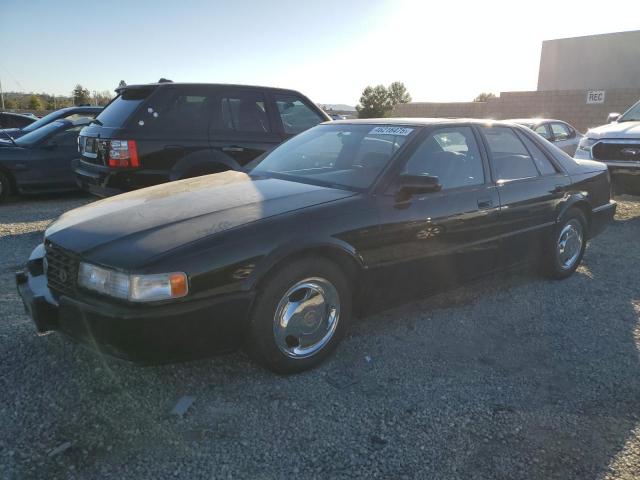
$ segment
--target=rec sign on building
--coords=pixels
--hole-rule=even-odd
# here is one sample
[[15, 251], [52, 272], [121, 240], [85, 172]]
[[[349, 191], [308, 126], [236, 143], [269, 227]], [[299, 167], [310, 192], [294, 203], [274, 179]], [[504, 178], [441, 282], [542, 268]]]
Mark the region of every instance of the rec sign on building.
[[604, 103], [605, 97], [605, 91], [603, 90], [596, 90], [592, 91], [588, 91], [587, 93], [586, 102], [588, 104], [599, 104]]

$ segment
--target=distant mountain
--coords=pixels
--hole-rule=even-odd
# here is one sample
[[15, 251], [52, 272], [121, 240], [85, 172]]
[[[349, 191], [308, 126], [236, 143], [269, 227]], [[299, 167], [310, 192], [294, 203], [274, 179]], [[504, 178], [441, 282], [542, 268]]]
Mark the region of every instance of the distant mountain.
[[355, 106], [351, 106], [344, 104], [338, 104], [322, 103], [318, 105], [322, 105], [328, 109], [336, 111], [355, 112], [356, 110]]

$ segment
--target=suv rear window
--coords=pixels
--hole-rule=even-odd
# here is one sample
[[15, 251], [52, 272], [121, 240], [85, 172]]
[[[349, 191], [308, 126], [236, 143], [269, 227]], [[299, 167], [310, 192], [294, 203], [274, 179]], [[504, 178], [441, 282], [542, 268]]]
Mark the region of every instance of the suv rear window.
[[124, 91], [118, 96], [99, 114], [97, 118], [104, 127], [122, 127], [131, 115], [137, 108], [153, 91], [156, 87], [142, 88], [128, 89]]

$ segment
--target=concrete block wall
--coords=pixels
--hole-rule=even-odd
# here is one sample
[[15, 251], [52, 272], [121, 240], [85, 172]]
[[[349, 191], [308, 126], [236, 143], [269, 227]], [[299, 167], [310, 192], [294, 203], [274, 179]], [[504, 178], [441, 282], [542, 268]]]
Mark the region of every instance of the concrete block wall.
[[511, 92], [501, 92], [500, 97], [483, 102], [425, 103], [419, 102], [397, 105], [392, 114], [395, 117], [447, 117], [499, 119], [541, 117], [554, 118], [568, 122], [580, 131], [584, 132], [589, 128], [604, 124], [610, 112], [623, 112], [640, 99], [640, 89], [606, 89], [605, 100], [602, 104], [586, 104], [587, 90], [577, 90]]

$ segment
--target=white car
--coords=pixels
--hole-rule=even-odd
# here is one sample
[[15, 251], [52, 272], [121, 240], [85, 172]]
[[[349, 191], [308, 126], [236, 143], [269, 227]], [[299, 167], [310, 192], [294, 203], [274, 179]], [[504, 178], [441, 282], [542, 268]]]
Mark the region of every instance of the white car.
[[610, 123], [589, 130], [581, 141], [575, 154], [575, 159], [593, 159], [607, 164], [616, 184], [622, 184], [626, 186], [632, 183], [640, 184], [640, 100], [630, 108], [622, 115], [615, 113], [609, 115]]

